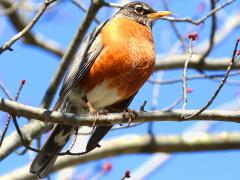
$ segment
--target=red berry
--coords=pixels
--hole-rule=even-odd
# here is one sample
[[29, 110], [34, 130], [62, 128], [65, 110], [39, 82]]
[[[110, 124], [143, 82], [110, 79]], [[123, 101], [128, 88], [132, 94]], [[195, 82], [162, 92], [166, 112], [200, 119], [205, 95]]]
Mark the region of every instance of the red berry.
[[191, 88], [187, 88], [186, 91], [188, 93], [192, 93], [193, 91], [193, 89]]
[[130, 175], [130, 171], [128, 169], [125, 173], [125, 177], [128, 178], [132, 177]]
[[22, 79], [21, 84], [24, 85], [26, 81], [24, 79], [23, 81]]
[[189, 32], [188, 38], [194, 41], [198, 38], [198, 33], [196, 32], [191, 32], [190, 34]]
[[103, 170], [106, 172], [107, 172], [111, 171], [112, 167], [112, 163], [108, 162], [109, 163], [105, 163], [103, 166]]

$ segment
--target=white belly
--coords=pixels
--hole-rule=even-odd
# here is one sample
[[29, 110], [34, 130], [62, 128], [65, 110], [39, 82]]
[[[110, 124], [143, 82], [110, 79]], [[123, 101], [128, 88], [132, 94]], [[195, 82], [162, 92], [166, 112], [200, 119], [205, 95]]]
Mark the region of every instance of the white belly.
[[118, 94], [118, 90], [113, 88], [114, 89], [109, 89], [108, 84], [105, 80], [104, 82], [96, 86], [96, 87], [86, 94], [87, 98], [92, 105], [95, 109], [101, 109], [108, 106], [113, 104], [119, 100], [120, 100], [120, 98]]

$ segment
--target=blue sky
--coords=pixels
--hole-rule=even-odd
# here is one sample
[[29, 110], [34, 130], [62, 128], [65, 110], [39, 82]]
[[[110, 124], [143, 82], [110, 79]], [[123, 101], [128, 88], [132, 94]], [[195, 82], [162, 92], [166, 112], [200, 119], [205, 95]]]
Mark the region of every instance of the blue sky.
[[[0, 79], [14, 96], [22, 79], [26, 79], [26, 83], [21, 94], [19, 102], [30, 105], [39, 106], [42, 98], [58, 66], [60, 59], [54, 55], [25, 44], [21, 40], [13, 45], [14, 52], [6, 52], [0, 55]], [[236, 179], [239, 175], [240, 151], [233, 151], [198, 152], [190, 153], [176, 153], [173, 157], [167, 164], [153, 172], [147, 179], [164, 179], [168, 180], [183, 179], [205, 180], [216, 179], [222, 180], [227, 179]], [[65, 49], [66, 49], [75, 33], [84, 15], [81, 11], [69, 1], [62, 1], [58, 6], [54, 7], [45, 15], [40, 20], [33, 29], [34, 32], [39, 32], [45, 36], [57, 41]], [[76, 174], [81, 176], [81, 172], [94, 169], [97, 166], [109, 161], [113, 163], [113, 170], [101, 179], [120, 179], [126, 170], [134, 171], [138, 166], [146, 161], [152, 155], [148, 154], [133, 155], [126, 155], [84, 164], [77, 168]], [[199, 108], [207, 102], [219, 84], [208, 80], [196, 80], [188, 82], [188, 86], [193, 88], [193, 93], [189, 94], [187, 108], [191, 109], [195, 108]], [[168, 1], [170, 9], [177, 17], [183, 17], [190, 16], [197, 19], [201, 17], [207, 13], [209, 9], [209, 1], [196, 1], [186, 0], [184, 1], [172, 0]], [[169, 22], [163, 21], [159, 21], [154, 25], [153, 30], [157, 54], [167, 53], [176, 41], [176, 37], [174, 33], [170, 28]], [[157, 109], [161, 109], [169, 105], [182, 95], [181, 83], [170, 85], [161, 85]], [[159, 122], [154, 124], [154, 133], [159, 134], [179, 134], [197, 122], [183, 122], [179, 123], [171, 122]], [[239, 37], [239, 28], [231, 33], [228, 37], [213, 50], [209, 57], [231, 57], [232, 51], [235, 44], [235, 40]], [[19, 156], [14, 153], [1, 162], [0, 174], [4, 174], [29, 162], [29, 155]], [[202, 30], [194, 26], [190, 26], [186, 23], [181, 23], [177, 24], [179, 31], [186, 34], [191, 31], [195, 31], [199, 32], [199, 38], [194, 44], [194, 48], [209, 37], [210, 23], [210, 18], [205, 22]], [[148, 100], [146, 109], [151, 110], [151, 103], [153, 86], [147, 82], [135, 98], [131, 105], [132, 109], [138, 109], [144, 100]], [[213, 108], [236, 99], [236, 95], [239, 90], [238, 86], [229, 86], [224, 87], [215, 101], [210, 108]], [[0, 16], [0, 43], [1, 45], [16, 33], [9, 23], [7, 18]], [[106, 139], [116, 136], [130, 134], [143, 134], [147, 133], [148, 122], [135, 128], [126, 129], [112, 132], [107, 135]], [[234, 13], [234, 9], [240, 5], [238, 1], [236, 3], [219, 12], [217, 22], [219, 29], [223, 24], [224, 20]], [[231, 131], [235, 131], [240, 129], [238, 124], [234, 123], [216, 123], [211, 130], [212, 132]], [[170, 79], [182, 76], [182, 70], [170, 70], [164, 72], [163, 79]], [[108, 8], [103, 8], [98, 14], [97, 18], [103, 21], [112, 16], [112, 9]], [[150, 1], [146, 1], [156, 9], [162, 10], [163, 8], [161, 1]], [[196, 11], [200, 3], [206, 3], [206, 9], [202, 12]], [[3, 129], [6, 114], [0, 113], [1, 129]], [[196, 74], [197, 72], [189, 69], [188, 74]], [[14, 131], [12, 123], [8, 134]], [[19, 124], [23, 124], [27, 121], [21, 119]], [[218, 2], [218, 6], [226, 1], [221, 0]], [[90, 31], [96, 25], [95, 21], [91, 26]], [[5, 97], [3, 93], [0, 90], [0, 96]], [[175, 108], [182, 108], [180, 105]], [[88, 4], [87, 0], [83, 3]], [[155, 73], [152, 78], [156, 77]]]

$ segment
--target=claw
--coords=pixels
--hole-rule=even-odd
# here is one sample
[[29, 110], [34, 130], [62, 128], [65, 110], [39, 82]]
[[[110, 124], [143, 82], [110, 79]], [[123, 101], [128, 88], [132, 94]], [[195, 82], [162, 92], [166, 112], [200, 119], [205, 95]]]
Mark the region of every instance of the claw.
[[128, 126], [126, 127], [129, 127], [132, 122], [133, 118], [137, 116], [137, 112], [135, 110], [129, 109], [125, 109], [124, 111], [123, 118], [125, 119], [126, 118], [126, 114], [128, 114]]
[[91, 113], [92, 113], [94, 117], [94, 121], [92, 126], [93, 128], [94, 129], [96, 125], [96, 123], [98, 119], [99, 114], [98, 113], [92, 106], [90, 102], [88, 102], [86, 103], [90, 112]]
[[94, 117], [94, 121], [92, 126], [93, 128], [93, 130], [96, 126], [96, 122], [98, 121], [99, 117], [99, 115], [106, 115], [110, 112], [107, 110], [103, 110], [99, 111], [95, 110], [92, 106], [89, 106], [89, 110], [91, 114], [92, 113]]
[[92, 126], [94, 130], [96, 126], [96, 124], [97, 120], [98, 122], [99, 112], [95, 111], [96, 112], [92, 112], [94, 116], [94, 121]]
[[91, 113], [92, 113], [94, 117], [94, 121], [92, 126], [93, 128], [93, 130], [96, 126], [96, 123], [98, 119], [99, 114], [98, 111], [96, 111], [93, 107], [90, 102], [88, 102], [86, 103], [90, 112]]

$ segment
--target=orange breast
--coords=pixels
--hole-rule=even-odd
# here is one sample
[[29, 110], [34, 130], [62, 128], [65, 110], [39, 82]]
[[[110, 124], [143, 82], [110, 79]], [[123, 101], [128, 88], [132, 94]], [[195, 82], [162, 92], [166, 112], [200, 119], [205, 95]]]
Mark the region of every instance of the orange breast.
[[82, 81], [86, 93], [90, 91], [99, 84], [100, 84], [104, 81], [108, 82], [108, 89], [117, 88], [119, 96], [123, 100], [135, 94], [149, 77], [153, 71], [155, 55], [154, 44], [151, 30], [147, 27], [134, 21], [123, 18], [115, 18], [107, 23], [103, 29], [100, 35], [103, 41], [104, 47], [102, 51], [96, 59], [93, 65]]

